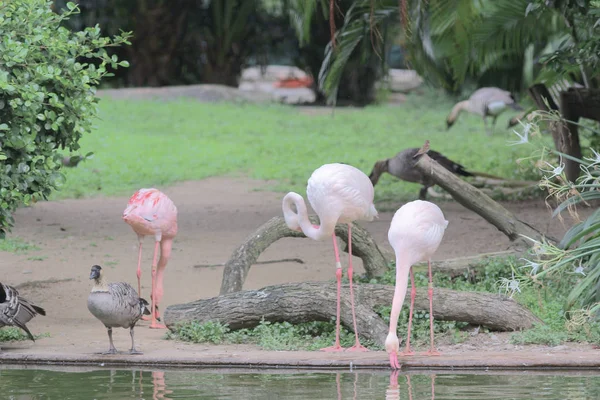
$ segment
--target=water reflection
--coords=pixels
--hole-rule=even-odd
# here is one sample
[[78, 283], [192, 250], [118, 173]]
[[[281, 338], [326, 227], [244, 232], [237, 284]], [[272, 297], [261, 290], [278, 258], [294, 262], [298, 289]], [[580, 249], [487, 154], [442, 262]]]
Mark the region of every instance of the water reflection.
[[[336, 380], [337, 396], [338, 400], [343, 400], [342, 393], [341, 378], [342, 374], [347, 375], [349, 375], [349, 373], [336, 372]], [[358, 378], [358, 372], [354, 372], [353, 389], [353, 395], [352, 400], [356, 400], [357, 399], [357, 395], [358, 389], [357, 390]]]
[[180, 399], [286, 399], [299, 400], [310, 399], [367, 400], [384, 398], [388, 400], [459, 399], [463, 400], [492, 398], [503, 399], [600, 399], [600, 375], [597, 371], [559, 374], [555, 371], [542, 374], [518, 371], [471, 374], [442, 373], [428, 374], [409, 372], [371, 371], [333, 372], [329, 371], [253, 370], [164, 370], [152, 371], [139, 369], [79, 368], [42, 369], [38, 367], [9, 367], [2, 365], [0, 369], [0, 399], [39, 400], [95, 399], [99, 400], [128, 399], [146, 400], [151, 399], [175, 400]]
[[[171, 398], [165, 396], [174, 392], [171, 390], [167, 390], [165, 380], [165, 371], [151, 371], [153, 372], [139, 370], [139, 371], [132, 370], [132, 384], [140, 389], [132, 391], [139, 393], [141, 399], [144, 393], [144, 387], [143, 380], [144, 376], [146, 377], [151, 376], [152, 390], [152, 399], [155, 400], [161, 399], [166, 400], [171, 400]], [[136, 372], [139, 372], [139, 377], [136, 383]]]
[[[389, 384], [386, 390], [385, 395], [385, 400], [400, 400], [400, 391], [401, 393], [399, 382], [399, 371], [395, 370], [390, 373]], [[407, 384], [408, 400], [413, 400], [413, 389], [411, 381], [411, 375], [407, 374], [408, 375], [404, 375]], [[430, 375], [431, 381], [431, 399], [434, 400], [435, 398], [435, 382], [436, 374]]]

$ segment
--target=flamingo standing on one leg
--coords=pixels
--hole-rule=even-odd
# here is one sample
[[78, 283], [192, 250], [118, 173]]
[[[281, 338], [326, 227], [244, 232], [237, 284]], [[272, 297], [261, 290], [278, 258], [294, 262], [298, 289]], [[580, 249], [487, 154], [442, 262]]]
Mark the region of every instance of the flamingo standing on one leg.
[[[141, 261], [142, 243], [145, 235], [154, 235], [155, 243], [152, 266], [151, 308], [152, 312], [150, 328], [166, 328], [166, 326], [157, 322], [159, 315], [158, 306], [163, 296], [163, 284], [164, 270], [169, 259], [172, 247], [172, 242], [177, 232], [177, 209], [173, 202], [163, 193], [153, 188], [147, 189], [143, 188], [135, 192], [130, 199], [126, 208], [123, 213], [123, 220], [130, 225], [138, 236], [139, 241], [137, 275], [138, 281], [138, 292], [141, 297]], [[157, 264], [157, 256], [160, 244], [160, 258]]]
[[417, 262], [428, 261], [429, 283], [428, 293], [430, 306], [430, 335], [431, 345], [430, 350], [425, 354], [432, 355], [437, 355], [441, 354], [434, 347], [433, 318], [432, 302], [433, 296], [433, 289], [431, 265], [431, 257], [438, 247], [442, 239], [448, 223], [439, 207], [431, 202], [416, 200], [403, 205], [394, 215], [388, 234], [388, 239], [396, 254], [396, 282], [390, 319], [389, 332], [385, 342], [385, 346], [390, 358], [390, 364], [392, 368], [399, 369], [400, 365], [398, 361], [399, 341], [396, 333], [398, 320], [407, 289], [409, 270], [411, 279], [411, 301], [409, 315], [408, 334], [405, 355], [413, 354], [410, 348], [410, 337], [414, 302], [416, 293], [414, 281], [414, 276], [411, 266]]
[[[368, 351], [359, 341], [354, 306], [354, 298], [352, 278], [353, 272], [351, 242], [351, 225], [354, 220], [362, 220], [371, 221], [378, 215], [373, 203], [374, 191], [372, 183], [364, 173], [353, 166], [335, 163], [336, 164], [326, 164], [315, 170], [308, 181], [307, 190], [307, 197], [312, 207], [319, 216], [320, 226], [313, 226], [308, 218], [307, 208], [303, 198], [298, 193], [290, 192], [284, 197], [282, 207], [287, 226], [291, 229], [301, 231], [308, 237], [317, 240], [321, 240], [332, 236], [336, 265], [337, 291], [336, 340], [334, 346], [322, 349], [326, 351], [343, 351], [339, 341], [340, 331], [340, 299], [342, 271], [335, 232], [336, 223], [348, 223], [348, 250], [349, 258], [348, 275], [350, 286], [350, 296], [356, 344], [348, 350], [353, 351]], [[292, 210], [292, 203], [296, 207], [297, 213]]]

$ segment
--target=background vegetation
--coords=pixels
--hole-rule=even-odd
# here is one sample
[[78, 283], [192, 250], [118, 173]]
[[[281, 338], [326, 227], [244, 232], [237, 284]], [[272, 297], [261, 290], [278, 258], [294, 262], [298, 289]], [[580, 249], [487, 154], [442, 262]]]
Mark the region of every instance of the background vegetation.
[[[500, 132], [491, 138], [483, 133], [481, 118], [465, 115], [457, 129], [447, 132], [443, 126], [450, 101], [432, 101], [438, 94], [431, 92], [426, 95], [411, 95], [402, 106], [372, 106], [359, 111], [339, 109], [333, 119], [329, 110], [311, 110], [275, 105], [270, 106], [219, 104], [207, 104], [182, 100], [173, 102], [102, 100], [96, 132], [81, 139], [81, 152], [94, 151], [94, 158], [83, 162], [76, 168], [65, 170], [66, 181], [54, 198], [125, 194], [141, 186], [163, 186], [177, 181], [236, 174], [258, 179], [277, 181], [271, 189], [305, 191], [307, 178], [317, 165], [334, 161], [350, 163], [368, 174], [377, 159], [394, 156], [399, 149], [411, 146], [420, 147], [427, 138], [434, 143], [444, 143], [443, 153], [473, 170], [484, 171], [509, 178], [532, 175], [533, 164], [523, 163], [522, 171], [514, 159], [529, 156], [529, 149], [507, 144], [513, 134]], [[420, 185], [400, 181], [386, 174], [376, 187], [377, 199], [394, 199], [396, 204], [403, 199], [416, 199]], [[134, 157], [141, 145], [144, 149], [144, 157]], [[507, 114], [501, 123], [506, 124]]]
[[[92, 119], [96, 114], [95, 87], [107, 73], [106, 67], [128, 66], [126, 62], [119, 62], [117, 56], [109, 56], [106, 51], [107, 47], [120, 45], [127, 42], [127, 34], [112, 39], [101, 36], [100, 29], [96, 27], [75, 33], [60, 25], [74, 13], [75, 5], [71, 3], [62, 15], [54, 14], [50, 8], [51, 2], [43, 0], [0, 2], [0, 103], [0, 199], [0, 238], [4, 237], [5, 231], [12, 225], [12, 212], [21, 204], [27, 205], [32, 201], [44, 199], [59, 185], [63, 177], [59, 172], [61, 166], [58, 149], [78, 150], [80, 137], [91, 130]], [[98, 65], [83, 61], [95, 59]]]

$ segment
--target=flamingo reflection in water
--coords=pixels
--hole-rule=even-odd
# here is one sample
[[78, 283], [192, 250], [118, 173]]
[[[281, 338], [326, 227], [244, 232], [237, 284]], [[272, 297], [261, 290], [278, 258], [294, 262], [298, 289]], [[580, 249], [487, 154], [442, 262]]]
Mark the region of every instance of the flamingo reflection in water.
[[[174, 392], [166, 389], [165, 376], [165, 371], [151, 371], [153, 391], [152, 398], [154, 400], [162, 399], [163, 400], [171, 400], [171, 398], [165, 396]], [[139, 370], [139, 391], [140, 395], [144, 393], [143, 384], [143, 377], [144, 373], [148, 373], [150, 371], [143, 371]], [[132, 371], [133, 373], [133, 380], [135, 380], [136, 371]]]
[[[386, 390], [385, 399], [388, 400], [400, 400], [400, 387], [398, 381], [399, 370], [392, 370], [390, 374], [389, 386]], [[407, 383], [408, 396], [408, 400], [413, 400], [413, 390], [411, 380], [411, 375], [405, 375]], [[435, 379], [436, 375], [431, 375], [431, 399], [434, 400], [435, 398]]]
[[[341, 376], [342, 373], [338, 372], [336, 374], [336, 381], [338, 400], [342, 400]], [[355, 400], [357, 399], [357, 393], [358, 373], [354, 372], [353, 391], [353, 395], [352, 399]]]

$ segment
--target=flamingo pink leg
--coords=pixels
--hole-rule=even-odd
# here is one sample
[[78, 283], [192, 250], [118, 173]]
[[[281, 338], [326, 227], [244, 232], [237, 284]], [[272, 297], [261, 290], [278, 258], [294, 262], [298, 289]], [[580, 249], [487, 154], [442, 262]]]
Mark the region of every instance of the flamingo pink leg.
[[342, 351], [345, 350], [341, 347], [339, 339], [340, 337], [340, 312], [341, 314], [340, 306], [341, 298], [340, 300], [341, 286], [341, 282], [342, 272], [336, 236], [334, 231], [332, 236], [336, 263], [337, 294], [337, 300], [336, 323], [336, 338], [334, 346], [323, 348], [322, 347], [321, 351], [332, 352]]
[[156, 278], [156, 287], [154, 296], [156, 300], [156, 307], [155, 312], [157, 320], [160, 318], [159, 308], [164, 292], [163, 287], [164, 273], [166, 265], [171, 253], [172, 245], [172, 238], [162, 238], [161, 245], [161, 252], [160, 258], [158, 264]]
[[433, 309], [432, 305], [433, 297], [433, 285], [432, 276], [431, 263], [428, 259], [428, 266], [429, 280], [428, 291], [430, 314], [429, 312], [430, 320], [430, 350], [423, 354], [433, 356], [438, 355], [442, 354], [435, 348], [434, 343], [434, 338], [433, 315]]
[[[141, 285], [141, 277], [142, 273], [141, 269], [142, 251], [142, 245], [144, 236], [140, 235], [138, 235], [139, 244], [138, 249], [138, 262], [136, 276], [137, 274], [138, 284], [138, 296], [142, 298]], [[142, 316], [141, 320], [148, 320], [151, 318], [144, 316]]]
[[414, 303], [416, 295], [416, 289], [414, 279], [414, 273], [412, 267], [410, 267], [411, 291], [411, 301], [410, 305], [409, 314], [408, 330], [405, 351], [400, 354], [403, 356], [414, 355], [414, 353], [410, 347], [410, 343], [412, 324], [412, 320], [414, 307]]
[[166, 328], [166, 326], [157, 322], [157, 314], [156, 310], [157, 304], [157, 295], [156, 291], [157, 283], [157, 256], [160, 242], [160, 238], [156, 238], [152, 266], [152, 279], [151, 302], [151, 321], [150, 328], [155, 329], [162, 329]]
[[353, 281], [352, 253], [351, 240], [351, 223], [348, 224], [348, 248], [349, 258], [348, 275], [350, 288], [350, 292], [351, 308], [353, 320], [353, 324], [355, 335], [355, 345], [349, 348], [348, 347], [348, 351], [369, 351], [368, 349], [360, 344], [359, 339], [357, 326], [355, 312], [354, 302]]

